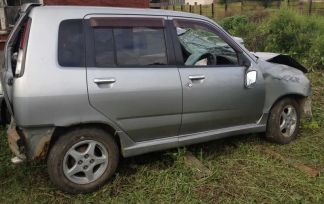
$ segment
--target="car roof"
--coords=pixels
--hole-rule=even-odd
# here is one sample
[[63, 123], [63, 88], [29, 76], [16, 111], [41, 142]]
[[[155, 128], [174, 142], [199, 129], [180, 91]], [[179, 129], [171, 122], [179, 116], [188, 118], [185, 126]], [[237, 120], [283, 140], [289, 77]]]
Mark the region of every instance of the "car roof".
[[207, 20], [211, 20], [209, 18], [196, 14], [184, 12], [159, 9], [139, 8], [116, 7], [108, 7], [86, 6], [55, 6], [50, 5], [46, 6], [42, 6], [34, 8], [38, 10], [46, 10], [46, 12], [51, 12], [49, 13], [55, 12], [57, 13], [59, 9], [60, 14], [68, 13], [73, 12], [84, 15], [91, 14], [113, 14], [118, 15], [116, 14], [123, 15], [140, 15], [163, 16], [183, 17], [192, 18], [198, 18]]

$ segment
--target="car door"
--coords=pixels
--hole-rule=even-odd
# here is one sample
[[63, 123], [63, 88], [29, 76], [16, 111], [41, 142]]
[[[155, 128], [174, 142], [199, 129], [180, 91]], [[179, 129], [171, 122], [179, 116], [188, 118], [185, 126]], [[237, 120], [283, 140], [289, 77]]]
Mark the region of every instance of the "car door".
[[136, 142], [158, 139], [177, 136], [180, 127], [182, 107], [182, 91], [179, 73], [175, 63], [173, 50], [170, 46], [170, 35], [166, 32], [165, 23], [165, 17], [130, 16], [107, 16], [87, 15], [85, 19], [87, 34], [87, 76], [89, 100], [91, 105], [99, 112], [112, 120]]
[[[176, 54], [178, 61], [183, 90], [183, 107], [182, 124], [180, 134], [184, 135], [206, 131], [255, 123], [262, 115], [265, 94], [264, 93], [264, 82], [261, 71], [260, 73], [253, 62], [227, 34], [211, 23], [201, 20], [173, 18], [173, 33], [175, 44]], [[257, 81], [253, 87], [249, 87], [245, 86], [245, 79], [247, 70], [254, 69], [257, 71]], [[242, 65], [242, 59], [249, 62], [252, 66], [246, 67]]]

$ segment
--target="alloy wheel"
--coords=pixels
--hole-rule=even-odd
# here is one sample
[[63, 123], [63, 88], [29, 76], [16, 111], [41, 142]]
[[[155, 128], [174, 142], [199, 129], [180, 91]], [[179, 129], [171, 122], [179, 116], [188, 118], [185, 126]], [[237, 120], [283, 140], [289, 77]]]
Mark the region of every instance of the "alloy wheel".
[[92, 182], [98, 179], [104, 173], [108, 166], [108, 153], [104, 145], [99, 142], [92, 140], [85, 140], [77, 143], [70, 148], [66, 153], [63, 162], [63, 170], [65, 177], [74, 183], [79, 184], [87, 184]]

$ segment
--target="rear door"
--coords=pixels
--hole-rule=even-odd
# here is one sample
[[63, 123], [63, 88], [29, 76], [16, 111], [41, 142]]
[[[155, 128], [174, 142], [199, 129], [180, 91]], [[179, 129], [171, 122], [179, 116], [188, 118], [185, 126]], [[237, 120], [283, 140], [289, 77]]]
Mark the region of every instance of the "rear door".
[[114, 121], [136, 142], [158, 139], [177, 136], [180, 127], [182, 106], [182, 91], [179, 73], [175, 63], [170, 37], [165, 27], [165, 17], [125, 16], [102, 16], [90, 15], [85, 18], [86, 29], [87, 57], [87, 76], [89, 100], [91, 105], [98, 111], [110, 119]]

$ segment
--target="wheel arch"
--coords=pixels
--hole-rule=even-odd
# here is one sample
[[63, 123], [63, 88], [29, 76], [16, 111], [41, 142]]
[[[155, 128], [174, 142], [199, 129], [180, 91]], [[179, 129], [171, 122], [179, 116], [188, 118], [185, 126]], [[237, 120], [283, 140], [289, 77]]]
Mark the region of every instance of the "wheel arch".
[[119, 132], [121, 131], [118, 131], [111, 125], [105, 123], [101, 123], [95, 122], [97, 123], [85, 123], [75, 124], [68, 126], [59, 126], [55, 127], [54, 131], [51, 138], [48, 149], [46, 153], [46, 159], [47, 157], [49, 152], [52, 147], [61, 136], [67, 132], [80, 128], [97, 128], [102, 130], [112, 135], [118, 146], [120, 153], [122, 153], [122, 145], [120, 136]]
[[271, 110], [277, 103], [285, 98], [291, 98], [293, 99], [297, 102], [299, 106], [300, 112], [302, 115], [303, 116], [312, 116], [311, 105], [311, 101], [310, 96], [305, 95], [298, 93], [290, 93], [288, 94], [282, 95], [275, 99], [273, 103], [272, 103], [270, 107], [268, 107], [267, 111], [270, 112]]

